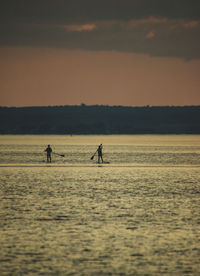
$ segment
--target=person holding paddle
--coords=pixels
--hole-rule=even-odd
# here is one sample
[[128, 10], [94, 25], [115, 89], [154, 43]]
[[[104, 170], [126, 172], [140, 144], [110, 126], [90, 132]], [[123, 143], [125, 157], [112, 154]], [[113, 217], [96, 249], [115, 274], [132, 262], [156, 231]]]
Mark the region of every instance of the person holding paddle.
[[100, 144], [97, 149], [96, 151], [90, 159], [93, 160], [96, 153], [98, 152], [98, 163], [100, 163], [100, 158], [103, 164], [103, 159], [102, 154], [103, 156], [102, 151], [103, 146], [104, 145]]
[[47, 155], [47, 163], [49, 163], [50, 162], [51, 164], [51, 157], [52, 149], [49, 144], [48, 146], [45, 150]]
[[97, 151], [98, 153], [98, 163], [100, 163], [100, 158], [102, 162], [103, 164], [103, 158], [102, 154], [103, 156], [102, 152], [103, 146], [101, 143], [98, 147]]

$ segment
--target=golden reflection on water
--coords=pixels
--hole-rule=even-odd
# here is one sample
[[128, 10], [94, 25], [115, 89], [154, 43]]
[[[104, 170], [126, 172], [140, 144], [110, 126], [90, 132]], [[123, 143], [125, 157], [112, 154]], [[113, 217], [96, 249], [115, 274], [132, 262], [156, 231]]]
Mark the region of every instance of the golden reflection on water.
[[[21, 136], [0, 136], [1, 145], [0, 168], [0, 212], [1, 217], [0, 240], [1, 244], [0, 255], [0, 275], [162, 275], [198, 275], [200, 271], [199, 263], [200, 211], [199, 197], [200, 191], [200, 175], [199, 171], [200, 161], [200, 143], [199, 136], [146, 136]], [[38, 164], [44, 147], [49, 143], [55, 146], [56, 150], [66, 153], [64, 160], [57, 157], [49, 168], [44, 164]], [[90, 162], [90, 156], [101, 141], [104, 145], [105, 155], [111, 164], [99, 166]], [[19, 165], [12, 167], [3, 167], [5, 160], [8, 165]], [[33, 166], [19, 167], [24, 164]], [[56, 164], [65, 166], [60, 167]], [[72, 164], [77, 166], [68, 166]]]
[[196, 146], [200, 146], [200, 135], [0, 135], [0, 144], [37, 144], [42, 145], [51, 144], [56, 145], [77, 144], [88, 145], [92, 144], [97, 145], [101, 143], [103, 144], [114, 145], [154, 145], [158, 146], [163, 145], [172, 145], [174, 146], [179, 145], [185, 146], [183, 145]]

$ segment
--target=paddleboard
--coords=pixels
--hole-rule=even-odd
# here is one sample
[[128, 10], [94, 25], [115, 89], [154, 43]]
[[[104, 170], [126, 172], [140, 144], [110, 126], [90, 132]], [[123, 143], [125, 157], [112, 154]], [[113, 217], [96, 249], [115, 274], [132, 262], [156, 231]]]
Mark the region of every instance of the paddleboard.
[[107, 161], [102, 162], [98, 163], [100, 162], [95, 162], [95, 161], [91, 163], [96, 164], [110, 164], [110, 162], [105, 162]]
[[39, 161], [39, 163], [43, 163], [48, 164], [54, 163], [54, 161], [49, 162], [45, 161]]

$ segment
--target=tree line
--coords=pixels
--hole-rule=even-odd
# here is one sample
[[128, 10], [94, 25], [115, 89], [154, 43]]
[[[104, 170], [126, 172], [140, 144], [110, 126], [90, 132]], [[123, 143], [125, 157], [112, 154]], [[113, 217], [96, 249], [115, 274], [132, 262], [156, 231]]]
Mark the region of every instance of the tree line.
[[95, 105], [89, 106], [82, 104], [83, 105], [71, 106], [53, 106], [31, 107], [0, 107], [0, 134], [200, 134], [200, 106], [153, 106], [135, 107], [115, 106]]

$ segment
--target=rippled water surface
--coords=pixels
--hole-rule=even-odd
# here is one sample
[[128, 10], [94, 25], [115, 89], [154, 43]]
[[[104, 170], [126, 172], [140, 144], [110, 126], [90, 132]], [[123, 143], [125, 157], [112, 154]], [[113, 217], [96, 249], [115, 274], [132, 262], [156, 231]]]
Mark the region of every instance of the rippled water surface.
[[[117, 136], [0, 136], [0, 240], [1, 244], [0, 253], [0, 275], [183, 275], [200, 275], [200, 164], [200, 136], [186, 135], [159, 136], [141, 135]], [[99, 143], [103, 143], [104, 158], [109, 164], [95, 164], [90, 159]], [[54, 154], [52, 163], [47, 165], [44, 150], [47, 144], [51, 145], [55, 153], [64, 154], [64, 158]]]

